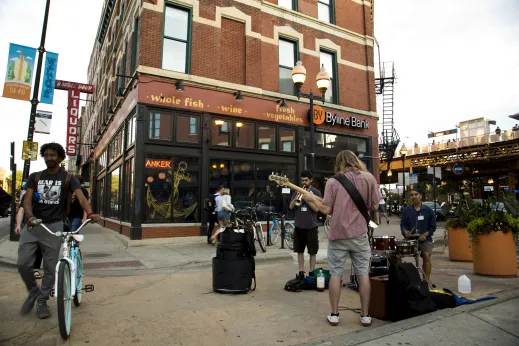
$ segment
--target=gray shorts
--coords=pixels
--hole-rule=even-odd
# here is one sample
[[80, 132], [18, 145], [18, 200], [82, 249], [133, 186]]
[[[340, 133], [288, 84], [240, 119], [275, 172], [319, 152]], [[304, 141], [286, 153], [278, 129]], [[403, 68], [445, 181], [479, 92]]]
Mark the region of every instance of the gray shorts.
[[425, 242], [419, 242], [418, 247], [419, 251], [422, 253], [427, 253], [432, 254], [433, 247], [433, 243], [431, 242], [423, 241]]
[[328, 246], [328, 262], [331, 275], [338, 276], [343, 276], [345, 264], [347, 258], [350, 257], [354, 268], [355, 275], [364, 276], [369, 276], [369, 264], [371, 256], [371, 250], [367, 234], [366, 234], [356, 238], [329, 241]]

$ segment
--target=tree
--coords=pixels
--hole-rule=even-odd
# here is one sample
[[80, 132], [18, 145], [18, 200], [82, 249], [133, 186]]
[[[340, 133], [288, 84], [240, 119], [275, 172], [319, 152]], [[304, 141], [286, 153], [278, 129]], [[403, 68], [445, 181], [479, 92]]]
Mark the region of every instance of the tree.
[[[22, 182], [23, 172], [21, 171], [17, 171], [16, 174], [16, 187], [15, 196], [19, 196], [20, 194]], [[9, 175], [6, 179], [8, 186], [8, 192], [12, 195], [11, 186], [12, 182], [11, 175]]]

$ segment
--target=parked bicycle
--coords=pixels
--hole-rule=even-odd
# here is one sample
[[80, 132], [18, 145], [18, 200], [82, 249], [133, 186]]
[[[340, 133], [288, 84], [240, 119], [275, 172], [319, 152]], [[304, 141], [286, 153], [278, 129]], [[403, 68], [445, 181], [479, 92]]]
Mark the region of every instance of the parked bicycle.
[[77, 234], [84, 226], [88, 224], [91, 220], [87, 219], [75, 232], [53, 232], [48, 228], [39, 220], [41, 226], [48, 232], [53, 235], [63, 237], [62, 250], [62, 256], [56, 266], [56, 275], [54, 288], [51, 292], [51, 296], [55, 297], [57, 301], [58, 320], [61, 337], [65, 340], [70, 336], [71, 326], [71, 300], [77, 308], [81, 304], [82, 294], [85, 292], [90, 292], [94, 291], [94, 285], [86, 285], [82, 288], [83, 280], [83, 264], [81, 252], [78, 245], [84, 240], [84, 236]]
[[266, 247], [266, 241], [262, 227], [258, 220], [257, 213], [257, 204], [255, 208], [247, 207], [243, 209], [236, 211], [236, 220], [238, 225], [244, 227], [249, 227], [254, 235], [254, 239], [259, 243], [262, 252], [266, 252], [267, 248]]
[[[295, 227], [291, 222], [285, 220], [285, 214], [275, 213], [267, 213], [268, 217], [273, 216], [272, 225], [268, 231], [270, 235], [272, 245], [275, 244], [282, 233], [284, 231], [284, 237], [286, 246], [290, 249], [293, 249], [293, 243]], [[284, 229], [283, 229], [282, 225], [284, 224]]]

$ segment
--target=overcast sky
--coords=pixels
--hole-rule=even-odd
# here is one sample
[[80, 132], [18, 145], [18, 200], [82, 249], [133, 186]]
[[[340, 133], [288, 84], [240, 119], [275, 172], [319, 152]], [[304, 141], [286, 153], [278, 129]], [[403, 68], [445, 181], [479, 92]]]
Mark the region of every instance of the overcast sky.
[[[510, 128], [516, 123], [507, 116], [519, 112], [519, 23], [519, 0], [377, 0], [375, 11], [375, 34], [380, 44], [382, 61], [394, 61], [398, 79], [395, 88], [395, 125], [402, 140], [408, 144], [427, 143], [427, 132], [454, 128], [458, 122], [479, 117], [493, 118], [503, 130]], [[46, 44], [46, 49], [59, 54], [57, 79], [87, 83], [87, 69], [102, 7], [102, 0], [52, 0]], [[39, 45], [45, 5], [45, 0], [0, 0], [0, 74], [2, 91], [6, 71], [9, 42], [34, 47]], [[18, 169], [22, 170], [21, 149], [22, 141], [26, 138], [30, 109], [30, 102], [0, 98], [0, 167], [9, 168], [9, 143], [15, 140]], [[53, 111], [52, 135], [35, 134], [35, 140], [41, 144], [52, 141], [65, 144], [67, 95], [65, 91], [56, 91], [53, 105], [40, 105], [39, 109]], [[45, 168], [41, 158], [30, 167], [33, 172]]]

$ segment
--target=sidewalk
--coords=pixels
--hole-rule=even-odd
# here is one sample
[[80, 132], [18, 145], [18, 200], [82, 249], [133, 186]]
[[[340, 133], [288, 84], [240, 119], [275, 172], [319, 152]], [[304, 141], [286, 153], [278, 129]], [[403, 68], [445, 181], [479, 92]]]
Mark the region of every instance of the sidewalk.
[[459, 307], [452, 309], [447, 309], [374, 328], [365, 328], [357, 331], [334, 336], [328, 339], [326, 338], [306, 344], [316, 346], [343, 345], [347, 346], [358, 345], [368, 346], [385, 345], [419, 345], [423, 346], [432, 345], [491, 345], [495, 346], [508, 345], [512, 346], [519, 345], [519, 299], [519, 289], [509, 291], [496, 294], [497, 299]]
[[[206, 237], [165, 238], [141, 241], [134, 241], [125, 236], [98, 225], [88, 225], [83, 233], [86, 239], [81, 245], [85, 270], [158, 270], [191, 267], [211, 266], [216, 249], [206, 243]], [[296, 255], [288, 248], [280, 249], [281, 239], [274, 245], [268, 246], [266, 253], [261, 252], [260, 246], [256, 244], [257, 253], [256, 262], [283, 260], [296, 260]], [[0, 240], [0, 264], [16, 267], [18, 242], [10, 242], [7, 236]], [[398, 218], [392, 218], [389, 225], [384, 223], [375, 230], [374, 235], [392, 235], [401, 238]], [[320, 264], [327, 264], [327, 240], [322, 226], [319, 233], [320, 246], [316, 261]], [[435, 245], [443, 244], [443, 229], [439, 228], [434, 235]]]

